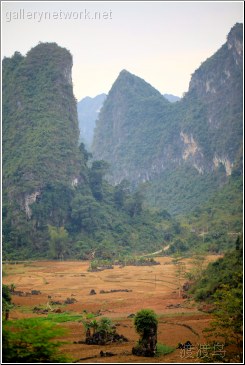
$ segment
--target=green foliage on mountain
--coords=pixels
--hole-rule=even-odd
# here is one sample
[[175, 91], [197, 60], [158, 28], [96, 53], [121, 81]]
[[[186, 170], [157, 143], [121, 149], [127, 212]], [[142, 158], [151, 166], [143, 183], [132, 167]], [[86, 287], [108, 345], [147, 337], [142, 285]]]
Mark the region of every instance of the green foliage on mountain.
[[[38, 232], [37, 226], [47, 223], [47, 214], [49, 214], [51, 224], [58, 225], [67, 217], [67, 201], [70, 190], [71, 183], [79, 174], [84, 162], [78, 149], [78, 132], [76, 104], [72, 89], [71, 78], [72, 57], [66, 49], [61, 48], [54, 43], [41, 43], [28, 52], [25, 57], [16, 52], [12, 58], [4, 58], [3, 63], [3, 201], [4, 241], [9, 250], [26, 250], [25, 256], [31, 255], [32, 250], [38, 251], [45, 237]], [[46, 203], [42, 205], [41, 209], [35, 209], [36, 221], [30, 220], [32, 214], [30, 206], [39, 199], [41, 194]]]
[[133, 252], [138, 253], [155, 251], [161, 249], [168, 235], [175, 236], [175, 223], [169, 214], [148, 211], [143, 206], [142, 194], [138, 192], [131, 194], [120, 186], [112, 187], [102, 178], [101, 167], [104, 161], [98, 161], [86, 170], [88, 175], [94, 177], [86, 184], [81, 184], [74, 188], [63, 188], [59, 185], [43, 190], [39, 199], [31, 205], [32, 217], [28, 222], [24, 216], [24, 212], [20, 212], [24, 220], [15, 224], [8, 223], [9, 215], [4, 219], [4, 237], [3, 250], [4, 258], [18, 258], [43, 257], [55, 259], [65, 259], [70, 258], [85, 259], [90, 258], [91, 252], [95, 252], [95, 257], [110, 259]]
[[65, 184], [77, 175], [77, 169], [79, 165], [77, 150], [78, 129], [77, 122], [76, 104], [69, 75], [71, 71], [72, 58], [69, 52], [53, 43], [48, 44], [44, 43], [37, 46], [29, 51], [25, 58], [17, 53], [11, 58], [4, 58], [3, 63], [3, 144], [4, 150], [3, 161], [4, 187], [14, 185], [14, 191], [18, 186], [18, 193], [24, 194], [28, 191], [37, 189], [49, 183], [56, 183], [61, 181]]
[[243, 181], [241, 176], [239, 177], [231, 176], [226, 184], [216, 193], [210, 196], [210, 198], [200, 208], [196, 208], [193, 212], [187, 215], [181, 219], [182, 226], [202, 235], [203, 239], [203, 243], [202, 246], [211, 252], [221, 252], [226, 248], [230, 248], [235, 238], [243, 232]]
[[[76, 189], [76, 193], [71, 203], [71, 218], [67, 224], [67, 229], [73, 240], [73, 244], [69, 249], [70, 254], [77, 258], [89, 258], [92, 250], [97, 258], [111, 259], [133, 252], [138, 253], [155, 251], [161, 248], [164, 243], [164, 233], [168, 230], [174, 233], [174, 221], [169, 216], [164, 219], [160, 213], [152, 213], [144, 208], [141, 194], [137, 192], [131, 196], [127, 191], [121, 192], [123, 199], [118, 199], [118, 191], [120, 187], [113, 187], [104, 180], [99, 178], [97, 184], [93, 179], [90, 185], [90, 192], [84, 193], [82, 187]], [[91, 168], [95, 169], [94, 164]], [[94, 191], [94, 183], [96, 187]]]
[[237, 237], [232, 246], [224, 255], [224, 257], [220, 258], [214, 262], [209, 264], [206, 270], [202, 273], [202, 277], [196, 282], [195, 282], [190, 291], [194, 295], [196, 300], [208, 300], [212, 302], [214, 301], [214, 295], [217, 291], [222, 289], [224, 285], [228, 286], [231, 288], [241, 288], [243, 275], [243, 249], [242, 244], [241, 237]]
[[[231, 176], [227, 178], [224, 173], [202, 175], [201, 179], [197, 172], [193, 169], [188, 169], [192, 179], [184, 178], [182, 173], [182, 179], [176, 178], [181, 175], [178, 170], [165, 175], [163, 180], [159, 179], [154, 182], [154, 205], [160, 207], [161, 195], [162, 191], [169, 198], [164, 200], [164, 205], [169, 212], [174, 216], [178, 213], [178, 220], [182, 228], [181, 238], [189, 243], [181, 248], [188, 247], [189, 250], [193, 244], [193, 240], [203, 249], [212, 252], [221, 252], [231, 246], [235, 236], [240, 235], [243, 230], [243, 178], [234, 170]], [[187, 232], [191, 232], [200, 239], [197, 241], [191, 237], [187, 237]], [[178, 205], [180, 200], [185, 203], [185, 210], [181, 210]], [[174, 243], [168, 253], [175, 252], [175, 245]], [[193, 200], [195, 200], [197, 207], [192, 207]]]
[[164, 172], [154, 179], [144, 184], [146, 194], [146, 198], [149, 205], [152, 205], [158, 208], [162, 206], [173, 215], [184, 215], [196, 209], [206, 201], [223, 185], [226, 180], [226, 176], [221, 166], [220, 170], [213, 173], [201, 174], [193, 167], [184, 165], [172, 169], [168, 168]]

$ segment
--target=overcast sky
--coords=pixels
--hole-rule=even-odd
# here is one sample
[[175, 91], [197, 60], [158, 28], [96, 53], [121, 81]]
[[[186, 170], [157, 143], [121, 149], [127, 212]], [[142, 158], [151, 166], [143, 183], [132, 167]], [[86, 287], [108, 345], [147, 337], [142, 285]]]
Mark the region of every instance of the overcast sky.
[[73, 75], [74, 93], [78, 101], [87, 95], [93, 97], [103, 92], [108, 93], [113, 83], [121, 70], [125, 69], [144, 79], [162, 93], [170, 93], [180, 96], [187, 91], [191, 75], [200, 65], [204, 61], [224, 44], [231, 27], [237, 22], [243, 22], [243, 1], [177, 2], [172, 1], [152, 2], [120, 2], [115, 1], [101, 2], [72, 1], [56, 2], [46, 1], [34, 2], [12, 2], [2, 1], [2, 56], [11, 57], [16, 50], [24, 54], [40, 42], [55, 42], [59, 45], [68, 49], [73, 56]]

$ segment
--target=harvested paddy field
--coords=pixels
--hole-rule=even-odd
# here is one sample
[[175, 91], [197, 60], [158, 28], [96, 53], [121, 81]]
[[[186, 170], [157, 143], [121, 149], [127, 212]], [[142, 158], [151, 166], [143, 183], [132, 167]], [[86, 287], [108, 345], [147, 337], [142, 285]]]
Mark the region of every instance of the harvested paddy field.
[[[60, 349], [78, 363], [128, 363], [141, 362], [156, 363], [180, 363], [201, 362], [197, 355], [197, 346], [206, 342], [201, 331], [208, 325], [211, 315], [197, 309], [197, 305], [183, 296], [179, 289], [185, 282], [184, 278], [179, 279], [176, 274], [176, 268], [171, 257], [160, 257], [155, 259], [161, 264], [149, 266], [115, 266], [111, 269], [95, 272], [88, 272], [89, 261], [36, 261], [2, 265], [4, 272], [3, 283], [9, 285], [14, 284], [16, 294], [11, 297], [15, 307], [11, 310], [9, 318], [13, 320], [22, 318], [46, 316], [52, 313], [58, 316], [62, 313], [77, 315], [78, 319], [59, 324], [67, 329], [67, 333], [63, 339], [68, 342]], [[134, 328], [133, 315], [143, 308], [153, 309], [159, 315], [158, 336], [158, 342], [175, 348], [172, 353], [153, 358], [139, 357], [132, 355], [132, 348], [136, 343], [139, 337]], [[110, 318], [116, 324], [118, 333], [127, 337], [129, 341], [124, 343], [115, 343], [103, 346], [78, 343], [85, 340], [85, 329], [79, 319], [79, 315], [83, 316], [85, 312], [92, 313], [96, 315]], [[193, 347], [192, 351], [187, 352], [176, 348], [178, 344], [191, 341]], [[191, 259], [184, 259], [186, 269], [191, 267]], [[113, 356], [100, 356], [101, 351], [110, 352]], [[218, 256], [207, 256], [206, 262], [215, 260]]]

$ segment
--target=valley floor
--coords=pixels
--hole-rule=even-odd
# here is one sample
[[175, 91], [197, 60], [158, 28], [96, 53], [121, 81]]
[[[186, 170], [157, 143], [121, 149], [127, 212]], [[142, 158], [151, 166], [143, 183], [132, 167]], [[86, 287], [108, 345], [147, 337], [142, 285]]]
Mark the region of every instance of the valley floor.
[[[117, 332], [127, 337], [130, 342], [112, 344], [104, 346], [78, 344], [73, 342], [85, 341], [85, 329], [80, 321], [72, 321], [59, 324], [68, 329], [65, 339], [68, 343], [62, 346], [62, 352], [70, 356], [74, 362], [87, 363], [143, 363], [181, 363], [200, 362], [200, 358], [197, 357], [199, 345], [206, 346], [202, 331], [209, 323], [211, 316], [206, 312], [200, 311], [196, 304], [187, 299], [183, 299], [179, 289], [179, 283], [176, 273], [176, 266], [170, 257], [160, 257], [155, 260], [160, 262], [160, 265], [150, 266], [128, 266], [122, 267], [116, 266], [112, 269], [96, 272], [88, 272], [89, 261], [33, 261], [14, 264], [3, 264], [4, 273], [3, 284], [15, 284], [15, 291], [20, 293], [11, 297], [15, 307], [10, 312], [10, 319], [15, 319], [47, 315], [33, 313], [33, 307], [42, 307], [50, 312], [68, 312], [82, 316], [85, 311], [97, 314], [111, 318], [117, 327]], [[158, 342], [176, 348], [179, 343], [183, 343], [189, 340], [193, 346], [191, 351], [178, 349], [167, 355], [154, 358], [135, 357], [131, 352], [139, 337], [134, 328], [133, 318], [128, 317], [144, 307], [152, 309], [159, 315]], [[107, 357], [100, 357], [100, 350], [112, 352], [115, 356]], [[218, 256], [207, 256], [206, 262], [214, 261]], [[185, 259], [186, 269], [191, 267], [191, 259]], [[73, 299], [74, 304], [63, 304], [67, 298]], [[33, 290], [37, 290], [39, 294], [31, 295]], [[180, 282], [181, 286], [185, 283], [184, 277]], [[92, 295], [90, 293], [93, 288], [96, 294]], [[53, 305], [54, 300], [61, 304]], [[101, 290], [108, 293], [100, 293]]]

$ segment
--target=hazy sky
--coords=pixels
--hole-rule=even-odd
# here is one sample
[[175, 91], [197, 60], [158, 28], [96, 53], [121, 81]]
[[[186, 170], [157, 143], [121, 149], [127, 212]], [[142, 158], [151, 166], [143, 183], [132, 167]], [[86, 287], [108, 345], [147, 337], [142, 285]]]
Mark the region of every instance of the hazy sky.
[[177, 2], [172, 1], [128, 2], [111, 1], [105, 2], [68, 1], [60, 2], [42, 1], [14, 2], [2, 1], [2, 56], [12, 56], [16, 50], [24, 54], [40, 42], [55, 42], [59, 45], [68, 49], [73, 56], [73, 75], [74, 93], [78, 101], [86, 96], [95, 96], [103, 92], [108, 93], [113, 83], [121, 70], [125, 69], [144, 79], [162, 93], [170, 93], [180, 96], [187, 91], [191, 75], [201, 64], [225, 43], [227, 34], [236, 22], [243, 22], [243, 1]]

